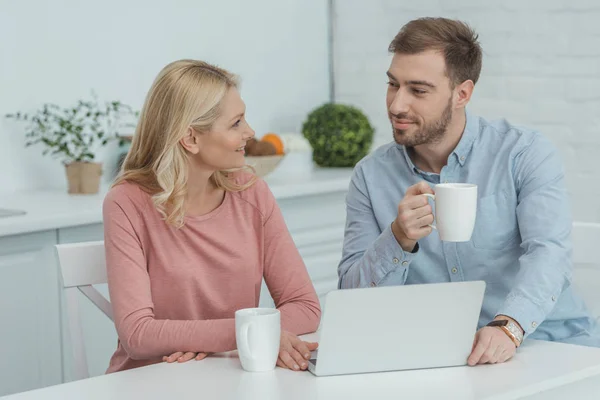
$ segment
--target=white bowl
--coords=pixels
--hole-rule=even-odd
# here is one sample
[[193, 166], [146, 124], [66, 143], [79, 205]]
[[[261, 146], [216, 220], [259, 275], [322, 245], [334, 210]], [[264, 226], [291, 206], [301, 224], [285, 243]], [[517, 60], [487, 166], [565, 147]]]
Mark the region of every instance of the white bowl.
[[276, 168], [285, 156], [286, 155], [273, 155], [269, 156], [246, 156], [246, 164], [254, 167], [256, 175], [262, 178], [266, 176], [274, 170], [277, 169]]

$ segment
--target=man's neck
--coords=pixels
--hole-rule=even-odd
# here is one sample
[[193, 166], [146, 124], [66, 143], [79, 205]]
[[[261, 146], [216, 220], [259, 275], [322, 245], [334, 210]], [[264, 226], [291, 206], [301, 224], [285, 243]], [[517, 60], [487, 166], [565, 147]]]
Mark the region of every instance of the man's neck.
[[446, 132], [441, 141], [435, 143], [419, 145], [408, 149], [410, 157], [417, 168], [426, 172], [440, 173], [442, 169], [447, 163], [450, 154], [454, 151], [461, 139], [466, 125], [466, 115], [464, 110], [458, 112], [454, 115], [447, 128]]

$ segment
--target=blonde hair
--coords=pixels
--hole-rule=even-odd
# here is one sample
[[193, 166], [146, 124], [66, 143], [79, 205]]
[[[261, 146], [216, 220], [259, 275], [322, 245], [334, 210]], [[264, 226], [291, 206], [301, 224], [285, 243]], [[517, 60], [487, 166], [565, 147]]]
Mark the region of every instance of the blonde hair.
[[[191, 60], [179, 60], [169, 64], [159, 73], [147, 95], [132, 142], [131, 147], [124, 161], [119, 175], [115, 181], [113, 187], [125, 181], [135, 183], [151, 195], [154, 204], [167, 223], [176, 227], [182, 227], [184, 222], [188, 175], [188, 155], [179, 142], [186, 134], [189, 127], [199, 132], [209, 131], [220, 114], [222, 100], [229, 89], [238, 87], [237, 77], [225, 70], [201, 61]], [[256, 181], [256, 176], [244, 184], [238, 184], [233, 180], [232, 173], [243, 168], [221, 171], [217, 171], [210, 177], [216, 186], [227, 191], [239, 191], [247, 189]]]

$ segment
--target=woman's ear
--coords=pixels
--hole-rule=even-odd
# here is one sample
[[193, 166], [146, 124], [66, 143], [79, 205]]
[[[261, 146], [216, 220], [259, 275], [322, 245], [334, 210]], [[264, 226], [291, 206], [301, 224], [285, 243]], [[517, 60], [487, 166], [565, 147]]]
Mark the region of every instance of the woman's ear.
[[199, 151], [198, 141], [199, 142], [197, 135], [199, 134], [192, 128], [188, 127], [186, 134], [181, 140], [180, 138], [180, 144], [189, 152], [196, 155]]

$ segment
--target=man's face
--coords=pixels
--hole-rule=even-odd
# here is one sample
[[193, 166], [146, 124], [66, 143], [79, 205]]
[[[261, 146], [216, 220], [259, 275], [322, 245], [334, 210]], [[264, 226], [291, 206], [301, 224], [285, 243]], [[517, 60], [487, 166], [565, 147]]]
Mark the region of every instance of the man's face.
[[442, 139], [453, 116], [453, 92], [450, 81], [446, 73], [446, 67], [443, 55], [435, 51], [426, 51], [415, 55], [394, 54], [387, 74], [389, 78], [386, 101], [388, 112], [388, 116], [392, 125], [394, 140], [399, 144], [410, 147], [426, 144], [437, 143]]

